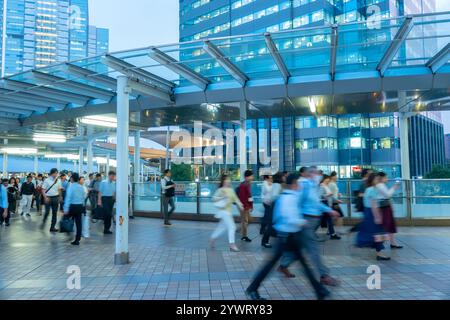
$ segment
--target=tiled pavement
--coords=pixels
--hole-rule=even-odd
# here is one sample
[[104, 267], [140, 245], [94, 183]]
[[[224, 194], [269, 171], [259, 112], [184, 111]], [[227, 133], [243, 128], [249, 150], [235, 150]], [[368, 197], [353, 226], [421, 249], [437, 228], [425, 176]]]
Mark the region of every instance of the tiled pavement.
[[[91, 225], [91, 238], [83, 240], [80, 247], [74, 247], [69, 244], [71, 237], [65, 234], [51, 234], [38, 228], [41, 217], [35, 214], [29, 219], [15, 218], [10, 228], [0, 227], [0, 299], [43, 299], [48, 300], [71, 299], [145, 299], [245, 299], [244, 291], [251, 277], [270, 251], [259, 246], [258, 226], [252, 224], [250, 236], [255, 240], [250, 244], [238, 242], [243, 252], [237, 253], [228, 252], [225, 237], [219, 241], [215, 250], [208, 249], [207, 240], [216, 223], [175, 221], [171, 228], [162, 227], [160, 220], [138, 218], [130, 222], [130, 265], [116, 267], [113, 262], [114, 248], [114, 236], [102, 236], [100, 223]], [[393, 260], [379, 264], [374, 258], [374, 251], [367, 249], [358, 249], [352, 246], [354, 235], [345, 235], [341, 241], [327, 241], [320, 244], [324, 258], [332, 273], [342, 281], [340, 287], [331, 289], [334, 299], [450, 299], [450, 228], [400, 228], [399, 241], [406, 248], [391, 252]], [[285, 279], [275, 272], [265, 281], [260, 291], [262, 295], [271, 299], [315, 299], [311, 289], [302, 274], [299, 265], [295, 264], [291, 269], [300, 276], [294, 279]], [[365, 269], [374, 263], [381, 267], [381, 290], [368, 290], [366, 283], [368, 276]], [[67, 277], [66, 270], [69, 265], [78, 265], [81, 269], [81, 290], [68, 290], [66, 283]]]

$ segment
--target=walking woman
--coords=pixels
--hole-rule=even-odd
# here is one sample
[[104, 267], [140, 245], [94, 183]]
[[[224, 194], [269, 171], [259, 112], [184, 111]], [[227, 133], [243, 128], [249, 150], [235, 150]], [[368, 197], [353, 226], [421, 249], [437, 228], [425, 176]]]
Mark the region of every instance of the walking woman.
[[337, 183], [337, 172], [333, 171], [330, 175], [330, 182], [328, 186], [333, 195], [332, 200], [332, 209], [339, 213], [340, 218], [337, 218], [339, 222], [336, 225], [342, 226], [342, 222], [344, 215], [342, 210], [340, 206], [343, 202], [340, 200], [341, 196]]
[[379, 208], [378, 193], [375, 187], [378, 181], [377, 174], [371, 173], [367, 180], [367, 188], [365, 191], [363, 200], [364, 208], [364, 218], [360, 225], [356, 243], [358, 247], [371, 247], [376, 249], [377, 255], [377, 260], [390, 260], [390, 257], [388, 257], [381, 252], [384, 248], [383, 242], [386, 238], [386, 235], [382, 225], [382, 215]]
[[220, 235], [227, 231], [228, 231], [228, 236], [230, 251], [235, 252], [239, 252], [239, 250], [235, 243], [235, 237], [236, 227], [233, 216], [232, 211], [232, 205], [235, 204], [238, 206], [239, 210], [243, 210], [243, 206], [237, 196], [235, 192], [231, 187], [231, 179], [226, 175], [222, 175], [219, 187], [215, 193], [213, 197], [214, 204], [218, 211], [215, 217], [221, 219], [217, 227], [211, 236], [210, 241], [211, 248], [215, 246], [215, 242]]
[[[326, 175], [323, 175], [322, 180], [320, 186], [320, 195], [323, 203], [327, 206], [333, 209], [333, 193], [329, 187], [329, 183], [331, 182], [330, 176]], [[328, 234], [331, 240], [338, 240], [342, 238], [335, 232], [334, 226], [333, 219], [329, 214], [324, 214], [322, 219], [323, 223], [323, 226], [327, 226], [328, 230]]]
[[379, 207], [381, 212], [382, 218], [382, 224], [384, 229], [388, 234], [390, 242], [390, 247], [393, 249], [401, 249], [403, 246], [398, 245], [394, 236], [397, 231], [396, 224], [393, 213], [393, 209], [391, 201], [393, 195], [400, 185], [400, 183], [395, 183], [393, 187], [389, 189], [386, 185], [388, 178], [385, 172], [380, 172], [377, 174], [378, 178], [378, 182], [375, 187], [378, 193], [379, 203]]
[[[261, 218], [261, 223], [260, 234], [263, 235], [265, 234], [266, 230], [271, 222], [271, 209], [272, 197], [271, 197], [273, 181], [272, 176], [268, 175], [263, 175], [263, 183], [261, 193], [261, 198], [263, 203], [264, 211], [264, 215], [262, 219]], [[265, 248], [272, 248], [268, 241], [264, 241], [264, 237], [261, 244]]]
[[265, 215], [264, 217], [266, 225], [263, 235], [262, 240], [262, 246], [266, 248], [272, 248], [272, 246], [269, 242], [270, 237], [275, 235], [276, 232], [273, 228], [273, 214], [274, 206], [275, 202], [283, 190], [283, 184], [285, 183], [285, 179], [283, 173], [279, 172], [273, 176], [273, 181], [271, 186], [269, 203], [270, 203], [268, 214], [267, 216]]
[[64, 203], [64, 215], [70, 215], [74, 219], [76, 227], [76, 236], [75, 240], [70, 244], [74, 245], [78, 245], [80, 244], [82, 228], [82, 216], [85, 212], [85, 208], [86, 192], [83, 185], [82, 186], [79, 182], [80, 179], [78, 173], [73, 173], [71, 177], [71, 182], [68, 186]]
[[9, 213], [10, 215], [16, 213], [17, 204], [17, 200], [19, 196], [19, 186], [16, 182], [16, 180], [14, 177], [10, 177], [7, 189], [8, 193], [8, 201], [9, 205], [8, 207]]

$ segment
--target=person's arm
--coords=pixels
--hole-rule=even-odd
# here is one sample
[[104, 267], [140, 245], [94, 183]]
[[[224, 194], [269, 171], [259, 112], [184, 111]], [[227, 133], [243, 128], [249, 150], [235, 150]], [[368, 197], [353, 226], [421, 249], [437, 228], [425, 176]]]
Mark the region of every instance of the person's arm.
[[234, 190], [232, 190], [233, 200], [234, 203], [238, 206], [239, 210], [243, 210], [243, 205], [240, 200], [236, 194]]
[[378, 207], [378, 203], [377, 199], [371, 199], [371, 206], [374, 218], [375, 225], [376, 224], [382, 224], [382, 216], [380, 211]]
[[376, 186], [376, 187], [379, 194], [383, 197], [387, 199], [389, 199], [392, 197], [396, 190], [396, 187], [393, 187], [389, 189], [387, 187], [384, 183], [381, 183]]
[[66, 193], [66, 197], [64, 203], [63, 210], [65, 215], [67, 215], [69, 212], [70, 205], [72, 200], [73, 186], [69, 186]]
[[102, 186], [103, 182], [100, 182], [99, 186], [98, 195], [97, 205], [100, 207], [102, 206]]

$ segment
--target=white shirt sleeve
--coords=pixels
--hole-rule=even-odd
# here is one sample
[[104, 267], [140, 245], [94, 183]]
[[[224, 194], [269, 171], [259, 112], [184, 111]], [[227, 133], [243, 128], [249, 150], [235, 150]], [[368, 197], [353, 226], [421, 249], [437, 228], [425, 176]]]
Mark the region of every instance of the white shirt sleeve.
[[381, 199], [388, 199], [392, 197], [395, 191], [395, 189], [393, 188], [388, 189], [386, 185], [384, 183], [380, 183], [376, 185], [376, 188]]

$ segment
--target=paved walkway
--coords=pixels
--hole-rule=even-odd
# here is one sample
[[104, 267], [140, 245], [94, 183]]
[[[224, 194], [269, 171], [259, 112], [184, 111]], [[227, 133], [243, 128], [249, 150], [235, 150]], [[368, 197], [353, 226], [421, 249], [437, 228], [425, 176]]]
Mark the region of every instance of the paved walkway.
[[[38, 228], [41, 217], [34, 214], [32, 218], [15, 218], [10, 228], [0, 227], [0, 299], [90, 299], [246, 299], [244, 292], [251, 277], [270, 251], [259, 246], [260, 240], [257, 226], [252, 224], [249, 236], [255, 240], [250, 244], [238, 242], [243, 252], [237, 253], [229, 252], [224, 238], [219, 241], [215, 250], [208, 249], [207, 240], [216, 224], [205, 222], [188, 222], [174, 221], [172, 228], [163, 227], [160, 220], [140, 218], [130, 221], [130, 250], [131, 264], [124, 266], [115, 266], [113, 262], [114, 248], [114, 237], [101, 234], [101, 223], [91, 225], [92, 237], [83, 241], [80, 247], [70, 246], [71, 237], [65, 234], [51, 234]], [[333, 294], [332, 299], [450, 299], [450, 228], [412, 228], [400, 228], [399, 241], [406, 248], [391, 253], [392, 261], [379, 263], [374, 258], [374, 251], [367, 249], [358, 249], [351, 246], [355, 235], [345, 235], [341, 241], [327, 241], [320, 244], [324, 258], [332, 273], [341, 280], [341, 287], [331, 289]], [[259, 293], [271, 299], [315, 299], [311, 289], [303, 276], [299, 264], [294, 264], [291, 270], [298, 275], [295, 279], [285, 279], [275, 271], [265, 282]], [[367, 266], [377, 264], [381, 269], [381, 290], [368, 290], [366, 283], [368, 277]], [[78, 265], [81, 269], [81, 290], [67, 290], [67, 268], [71, 265]]]

